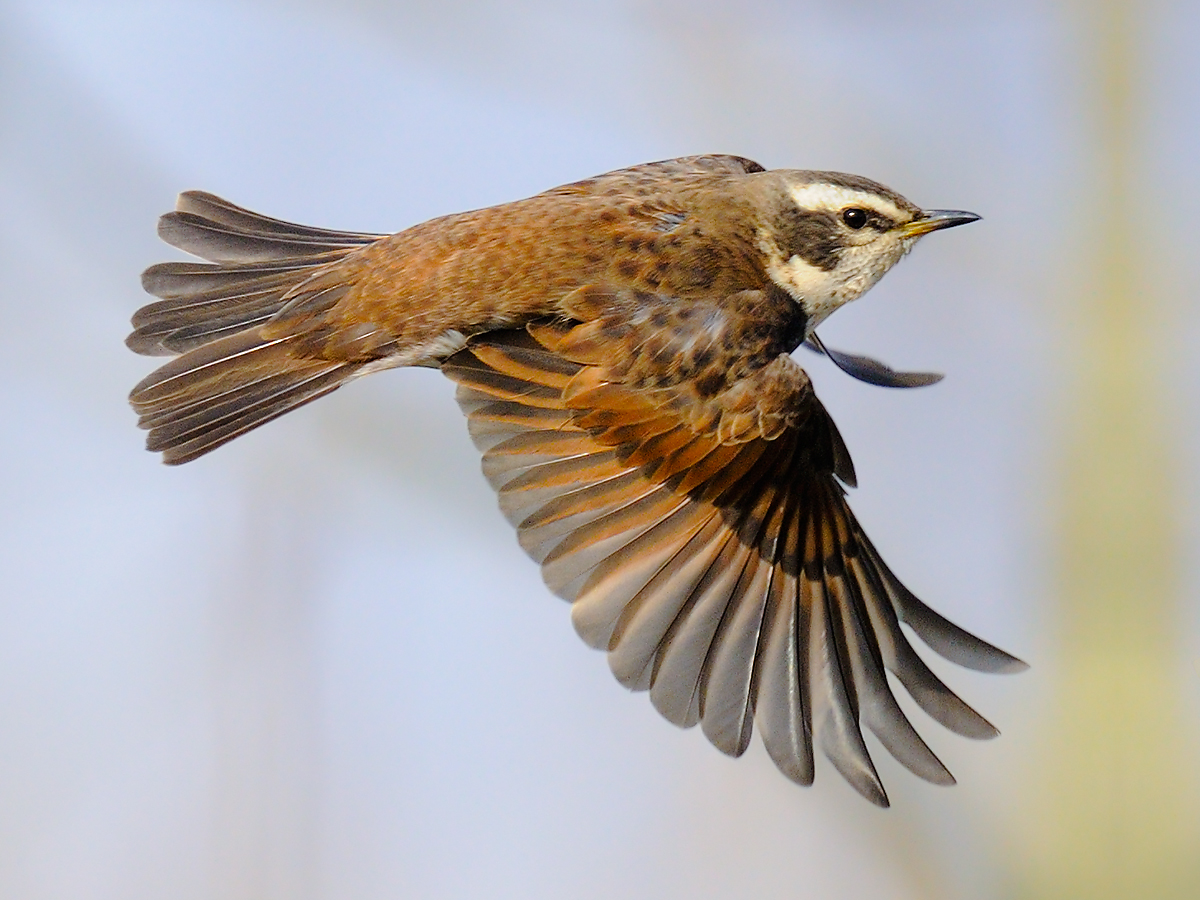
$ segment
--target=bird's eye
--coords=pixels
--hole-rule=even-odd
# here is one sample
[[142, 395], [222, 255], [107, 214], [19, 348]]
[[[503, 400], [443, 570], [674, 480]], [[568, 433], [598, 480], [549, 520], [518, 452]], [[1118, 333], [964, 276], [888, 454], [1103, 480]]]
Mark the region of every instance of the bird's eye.
[[846, 226], [857, 231], [866, 225], [868, 217], [866, 211], [860, 208], [854, 207], [846, 208], [842, 213], [842, 219]]

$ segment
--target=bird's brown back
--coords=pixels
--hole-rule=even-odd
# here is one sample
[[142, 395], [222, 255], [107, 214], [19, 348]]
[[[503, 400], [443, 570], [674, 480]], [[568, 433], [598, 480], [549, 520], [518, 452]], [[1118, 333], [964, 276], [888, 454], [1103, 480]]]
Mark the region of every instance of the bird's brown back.
[[338, 330], [369, 323], [388, 332], [397, 349], [419, 346], [451, 329], [469, 334], [560, 312], [558, 302], [573, 289], [589, 283], [606, 283], [680, 298], [721, 296], [766, 286], [767, 280], [754, 246], [756, 217], [745, 188], [748, 175], [700, 174], [668, 182], [649, 178], [601, 177], [558, 188], [524, 200], [435, 219], [381, 239], [347, 256], [327, 276], [350, 287], [324, 315], [326, 325]]

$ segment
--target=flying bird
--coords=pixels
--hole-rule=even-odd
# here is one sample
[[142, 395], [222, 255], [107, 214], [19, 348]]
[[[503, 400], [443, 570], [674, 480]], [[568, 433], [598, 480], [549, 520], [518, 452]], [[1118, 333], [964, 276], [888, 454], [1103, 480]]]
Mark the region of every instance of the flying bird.
[[158, 226], [164, 241], [208, 261], [155, 264], [143, 274], [143, 286], [159, 300], [136, 312], [127, 345], [140, 354], [175, 356], [135, 387], [130, 398], [150, 448], [170, 464], [185, 463], [356, 378], [397, 366], [436, 366], [458, 385], [457, 396], [502, 510], [553, 592], [572, 603], [573, 626], [589, 645], [606, 651], [614, 676], [629, 689], [646, 690], [661, 715], [682, 728], [698, 724], [717, 749], [735, 757], [746, 751], [755, 721], [767, 751], [784, 775], [805, 786], [814, 778], [814, 746], [868, 800], [886, 807], [887, 796], [863, 739], [864, 724], [907, 769], [938, 785], [955, 781], [897, 705], [886, 672], [891, 672], [924, 711], [952, 732], [987, 739], [998, 732], [929, 670], [899, 625], [903, 622], [933, 650], [959, 665], [987, 672], [1018, 672], [1025, 663], [950, 623], [908, 591], [874, 549], [845, 500], [856, 481], [850, 453], [792, 351], [806, 343], [858, 379], [898, 388], [933, 383], [935, 374], [896, 372], [881, 362], [824, 348], [815, 330], [834, 310], [864, 294], [925, 234], [977, 220], [973, 213], [921, 209], [887, 187], [862, 177], [832, 172], [770, 170], [741, 157], [710, 154], [639, 165], [558, 187], [527, 199], [431, 220], [388, 236], [310, 228], [258, 215], [203, 192], [185, 192]]

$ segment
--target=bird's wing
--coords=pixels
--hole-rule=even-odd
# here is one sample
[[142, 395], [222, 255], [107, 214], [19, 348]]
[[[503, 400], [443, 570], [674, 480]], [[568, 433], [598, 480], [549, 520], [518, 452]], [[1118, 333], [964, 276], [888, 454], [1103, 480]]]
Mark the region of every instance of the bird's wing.
[[640, 184], [650, 190], [661, 187], [665, 180], [677, 179], [683, 176], [699, 176], [744, 175], [765, 171], [761, 165], [743, 157], [721, 154], [711, 154], [676, 158], [641, 164], [616, 170], [550, 189], [546, 194], [602, 193], [615, 188], [623, 193], [636, 192]]
[[[814, 742], [862, 795], [883, 806], [888, 800], [859, 730], [864, 723], [901, 763], [926, 780], [947, 785], [954, 779], [914, 730], [893, 696], [884, 670], [891, 670], [924, 710], [952, 731], [974, 738], [992, 737], [996, 730], [945, 686], [919, 658], [898, 625], [905, 621], [934, 649], [955, 662], [984, 671], [1016, 671], [1024, 664], [941, 618], [904, 588], [879, 557], [853, 516], [837, 478], [853, 481], [849, 455], [803, 370], [785, 353], [764, 361], [747, 352], [734, 361], [720, 359], [708, 343], [732, 339], [722, 323], [721, 304], [682, 311], [665, 298], [587, 287], [566, 299], [571, 318], [479, 335], [442, 367], [452, 379], [501, 506], [553, 591], [573, 603], [573, 623], [585, 642], [607, 651], [613, 673], [629, 689], [648, 690], [655, 708], [683, 728], [698, 723], [715, 746], [733, 756], [745, 751], [756, 718], [767, 750], [783, 772], [801, 784], [812, 783]], [[736, 300], [753, 303], [753, 291]]]
[[756, 162], [743, 157], [725, 154], [710, 154], [681, 157], [633, 166], [617, 171], [621, 173], [643, 172], [658, 176], [671, 176], [685, 174], [750, 174], [764, 171], [764, 167]]
[[827, 356], [839, 369], [859, 380], [872, 385], [893, 388], [911, 388], [931, 385], [940, 381], [945, 377], [942, 373], [897, 371], [885, 363], [868, 356], [847, 353], [828, 348], [814, 330], [804, 342], [804, 346], [816, 353]]

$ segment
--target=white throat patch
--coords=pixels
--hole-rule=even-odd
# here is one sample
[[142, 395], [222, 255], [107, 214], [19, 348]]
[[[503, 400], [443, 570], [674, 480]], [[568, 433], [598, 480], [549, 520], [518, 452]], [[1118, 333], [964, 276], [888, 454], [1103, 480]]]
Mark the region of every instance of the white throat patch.
[[839, 281], [828, 272], [810, 264], [797, 254], [786, 260], [772, 260], [766, 268], [769, 276], [777, 284], [785, 288], [797, 302], [801, 304], [808, 316], [806, 331], [809, 333], [835, 310], [859, 295], [846, 296]]

